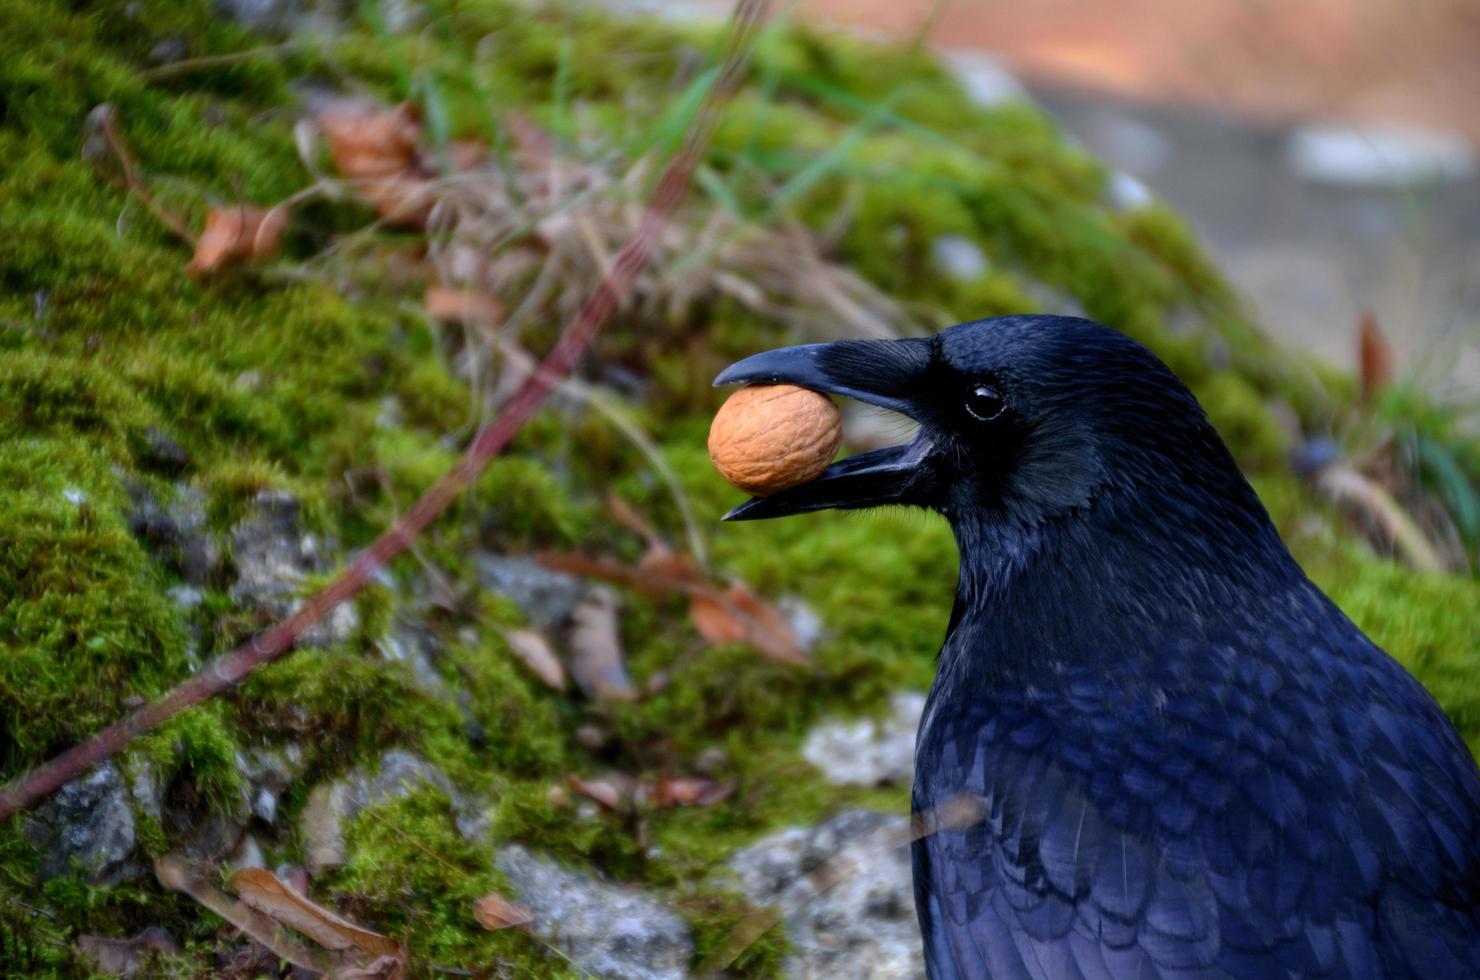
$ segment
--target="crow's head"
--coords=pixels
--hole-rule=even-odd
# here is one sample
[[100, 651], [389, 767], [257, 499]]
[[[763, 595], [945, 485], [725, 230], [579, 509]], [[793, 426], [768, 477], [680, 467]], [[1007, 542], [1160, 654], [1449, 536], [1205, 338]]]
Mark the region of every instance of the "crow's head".
[[818, 480], [738, 506], [728, 520], [768, 518], [824, 509], [909, 504], [939, 510], [957, 527], [989, 528], [991, 538], [1083, 524], [1090, 519], [1143, 522], [1170, 531], [1194, 531], [1238, 547], [1232, 537], [1252, 536], [1266, 543], [1272, 532], [1265, 514], [1191, 393], [1154, 354], [1117, 331], [1085, 319], [1051, 316], [1014, 316], [961, 324], [930, 338], [846, 341], [778, 349], [744, 359], [720, 374], [716, 384], [783, 382], [843, 395], [900, 412], [919, 422], [919, 434], [906, 445], [875, 450], [835, 462]]

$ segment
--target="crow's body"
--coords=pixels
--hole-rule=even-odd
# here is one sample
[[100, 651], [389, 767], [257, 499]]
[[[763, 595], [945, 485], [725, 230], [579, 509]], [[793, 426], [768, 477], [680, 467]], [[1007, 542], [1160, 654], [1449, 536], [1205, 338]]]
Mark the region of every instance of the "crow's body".
[[963, 325], [927, 341], [857, 342], [778, 351], [742, 362], [721, 380], [783, 380], [848, 394], [907, 412], [923, 423], [912, 446], [843, 460], [816, 484], [742, 506], [739, 518], [894, 501], [932, 507], [952, 521], [962, 556], [956, 603], [920, 731], [913, 806], [928, 818], [970, 800], [983, 816], [962, 826], [947, 820], [914, 844], [916, 898], [930, 976], [936, 980], [1480, 977], [1480, 771], [1436, 703], [1405, 670], [1366, 638], [1301, 572], [1190, 393], [1147, 351], [1104, 326], [1070, 318], [1018, 317]]

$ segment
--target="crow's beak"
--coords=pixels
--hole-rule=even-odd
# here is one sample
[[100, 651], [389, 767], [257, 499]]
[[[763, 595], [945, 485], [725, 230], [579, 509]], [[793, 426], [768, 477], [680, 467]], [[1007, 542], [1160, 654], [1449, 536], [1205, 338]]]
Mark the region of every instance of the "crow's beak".
[[[847, 341], [782, 348], [749, 357], [729, 367], [716, 378], [715, 385], [747, 383], [787, 383], [826, 393], [841, 394], [921, 420], [921, 407], [916, 397], [931, 363], [931, 341], [921, 339]], [[909, 444], [870, 451], [833, 463], [815, 480], [766, 497], [754, 497], [730, 511], [724, 520], [754, 520], [828, 509], [856, 509], [890, 504], [919, 502], [928, 467], [922, 467], [931, 445], [923, 434]]]

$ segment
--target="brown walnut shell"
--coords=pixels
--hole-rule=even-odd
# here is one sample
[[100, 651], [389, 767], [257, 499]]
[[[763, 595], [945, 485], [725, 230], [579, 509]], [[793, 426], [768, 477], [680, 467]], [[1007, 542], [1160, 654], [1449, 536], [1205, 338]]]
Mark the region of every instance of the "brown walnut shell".
[[836, 453], [842, 438], [840, 412], [827, 396], [791, 384], [745, 386], [734, 393], [715, 415], [707, 442], [712, 462], [725, 479], [740, 490], [759, 496], [769, 495], [816, 479], [827, 467]]

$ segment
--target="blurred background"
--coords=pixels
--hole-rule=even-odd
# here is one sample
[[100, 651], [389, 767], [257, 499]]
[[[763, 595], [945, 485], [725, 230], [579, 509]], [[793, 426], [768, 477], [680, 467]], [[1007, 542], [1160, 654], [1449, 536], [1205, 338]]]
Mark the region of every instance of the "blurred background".
[[[832, 2], [763, 5], [641, 0], [0, 0], [0, 779], [13, 780], [257, 642], [432, 493], [447, 509], [274, 662], [135, 738], [0, 823], [0, 975], [624, 977], [922, 977], [907, 852], [914, 735], [954, 596], [956, 545], [942, 521], [917, 513], [817, 514], [800, 521], [722, 524], [742, 495], [716, 475], [705, 447], [722, 367], [759, 349], [842, 337], [922, 335], [963, 320], [1029, 311], [1091, 316], [1149, 345], [1195, 392], [1311, 579], [1430, 689], [1474, 751], [1480, 740], [1480, 6], [1458, 0]], [[491, 429], [635, 239], [649, 249], [600, 335], [482, 475], [447, 496], [433, 489]], [[902, 440], [903, 419], [842, 403], [845, 454]], [[695, 133], [708, 137], [661, 228], [643, 219], [661, 175]]]
[[[1085, 0], [839, 2], [801, 0], [793, 16], [905, 43], [932, 45], [971, 90], [988, 100], [1027, 98], [1041, 106], [1073, 138], [1120, 171], [1116, 190], [1132, 200], [1151, 192], [1186, 217], [1236, 286], [1249, 298], [1268, 332], [1338, 363], [1349, 363], [1355, 352], [1354, 325], [1369, 310], [1388, 334], [1403, 369], [1442, 399], [1474, 400], [1480, 380], [1480, 166], [1476, 153], [1480, 123], [1480, 6], [1463, 0], [1309, 0], [1287, 4], [1242, 0], [1179, 4], [1153, 0], [1113, 3]], [[722, 12], [725, 4], [633, 4], [683, 17]]]

